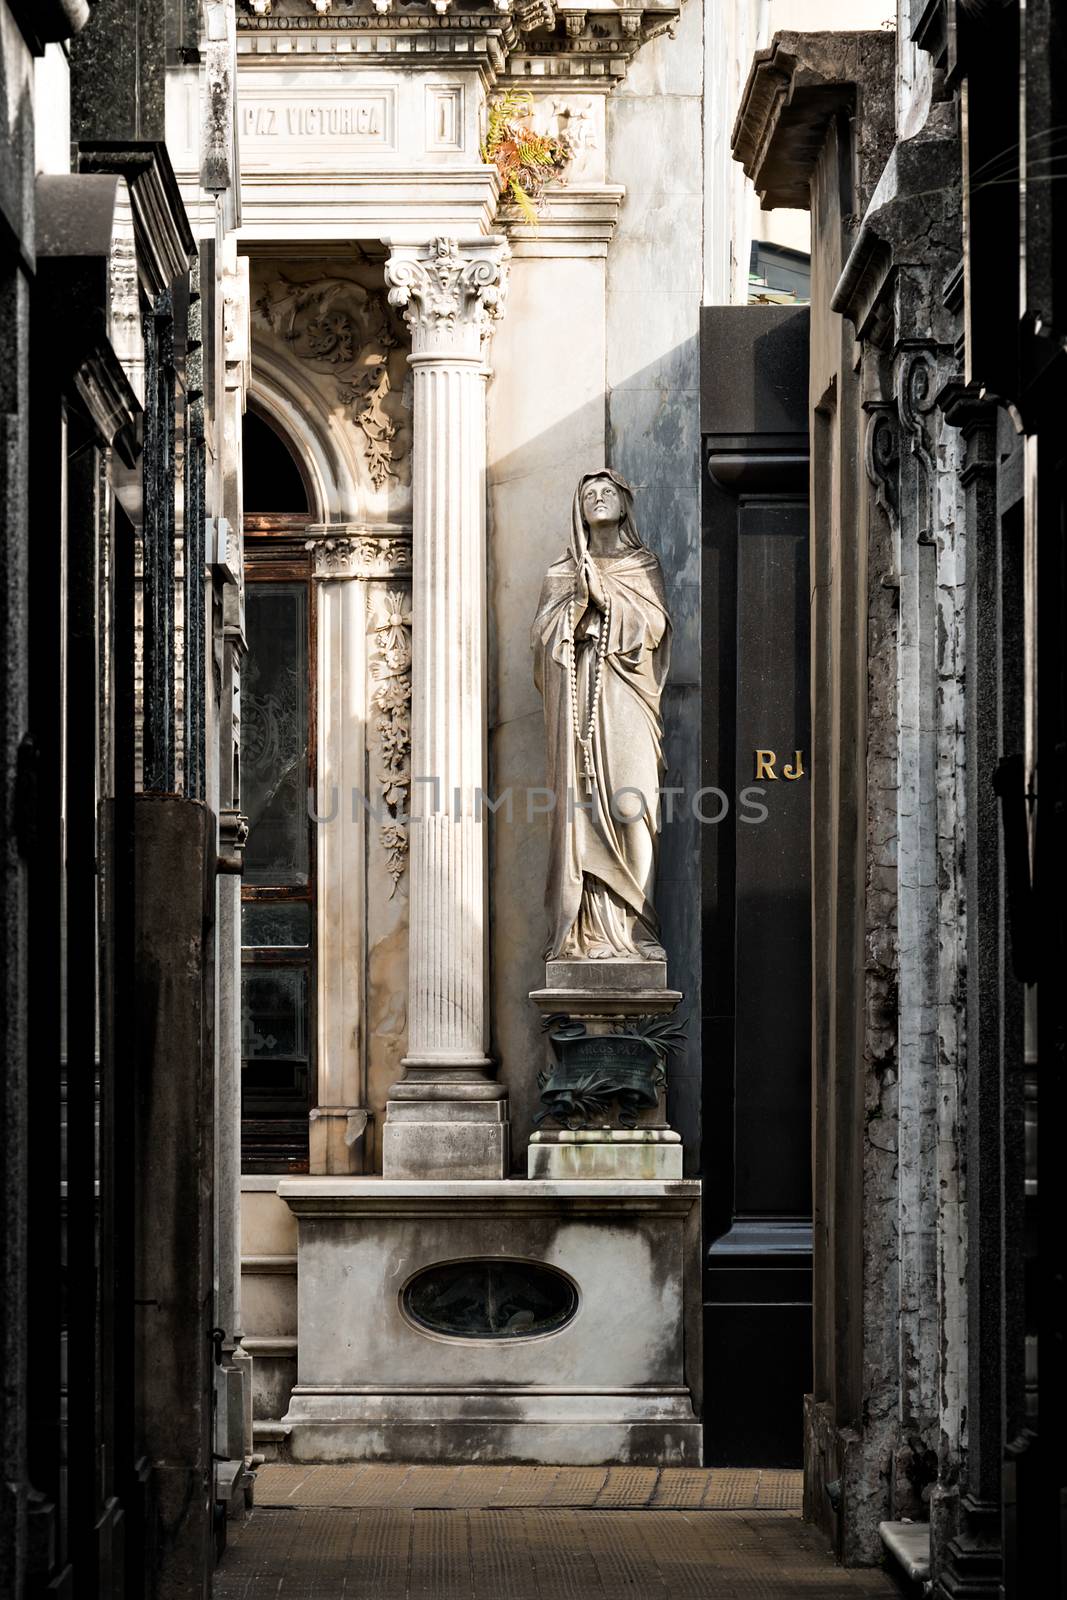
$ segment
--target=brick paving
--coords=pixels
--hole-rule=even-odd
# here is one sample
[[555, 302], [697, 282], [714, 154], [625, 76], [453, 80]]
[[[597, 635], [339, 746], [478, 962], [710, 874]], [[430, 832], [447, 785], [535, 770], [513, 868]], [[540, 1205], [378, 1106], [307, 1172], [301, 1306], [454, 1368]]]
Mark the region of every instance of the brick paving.
[[461, 1466], [445, 1467], [366, 1464], [294, 1466], [270, 1463], [260, 1469], [254, 1489], [257, 1507], [437, 1509], [441, 1510], [564, 1507], [574, 1509], [758, 1509], [799, 1510], [802, 1502], [802, 1473], [777, 1469], [705, 1469], [614, 1466], [595, 1468], [517, 1466]]
[[258, 1474], [255, 1509], [230, 1532], [228, 1548], [215, 1577], [214, 1600], [566, 1600], [857, 1600], [866, 1596], [899, 1597], [900, 1591], [885, 1573], [835, 1568], [818, 1533], [799, 1519], [800, 1474], [790, 1472], [637, 1468], [425, 1467], [384, 1466], [304, 1467], [270, 1464]]

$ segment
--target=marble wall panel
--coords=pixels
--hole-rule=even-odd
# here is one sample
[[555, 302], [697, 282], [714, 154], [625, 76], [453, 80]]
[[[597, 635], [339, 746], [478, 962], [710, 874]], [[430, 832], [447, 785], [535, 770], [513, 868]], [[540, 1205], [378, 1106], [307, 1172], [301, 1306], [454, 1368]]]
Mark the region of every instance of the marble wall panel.
[[698, 862], [701, 830], [689, 804], [700, 784], [700, 456], [697, 334], [701, 294], [703, 209], [699, 154], [702, 138], [702, 17], [700, 8], [684, 7], [676, 41], [664, 36], [647, 46], [608, 103], [608, 178], [627, 190], [607, 264], [607, 399], [609, 460], [637, 489], [637, 512], [642, 535], [661, 558], [674, 629], [671, 677], [664, 703], [668, 785], [684, 788], [673, 823], [663, 825], [657, 895], [671, 984], [684, 992], [683, 1013], [691, 1016], [691, 1046], [684, 1060], [671, 1061], [670, 1117], [685, 1142], [687, 1172], [696, 1172], [699, 1158], [700, 923]]
[[490, 869], [492, 1053], [510, 1093], [513, 1169], [525, 1172], [527, 1143], [538, 1099], [537, 1074], [544, 1060], [539, 1015], [528, 999], [529, 990], [543, 985], [546, 930], [543, 903], [548, 841], [547, 817], [529, 814], [527, 793], [545, 783], [545, 742], [542, 703], [533, 681], [529, 635], [545, 571], [567, 545], [573, 491], [581, 474], [605, 463], [605, 262], [597, 259], [541, 259], [513, 261], [506, 312], [493, 338], [493, 377], [489, 392], [489, 792], [496, 799], [511, 789], [511, 808], [498, 811], [490, 822]]

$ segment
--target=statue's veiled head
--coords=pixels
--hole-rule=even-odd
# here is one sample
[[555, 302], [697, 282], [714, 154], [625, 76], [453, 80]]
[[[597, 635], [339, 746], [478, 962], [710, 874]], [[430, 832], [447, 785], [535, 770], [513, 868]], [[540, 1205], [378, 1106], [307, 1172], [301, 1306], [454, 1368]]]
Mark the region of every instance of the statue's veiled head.
[[591, 531], [596, 530], [603, 535], [618, 527], [618, 548], [638, 548], [643, 545], [634, 520], [634, 493], [629, 484], [612, 469], [604, 468], [582, 476], [575, 492], [572, 510], [572, 553], [577, 565], [588, 551]]

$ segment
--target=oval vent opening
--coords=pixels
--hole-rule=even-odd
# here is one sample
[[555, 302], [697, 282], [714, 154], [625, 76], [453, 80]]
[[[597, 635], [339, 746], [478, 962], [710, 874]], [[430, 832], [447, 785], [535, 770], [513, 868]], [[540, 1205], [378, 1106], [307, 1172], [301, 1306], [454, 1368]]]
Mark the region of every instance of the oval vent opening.
[[402, 1306], [412, 1322], [433, 1333], [468, 1339], [511, 1339], [555, 1333], [569, 1323], [578, 1310], [578, 1294], [571, 1280], [557, 1269], [538, 1263], [511, 1260], [479, 1259], [433, 1265], [417, 1274], [402, 1291]]

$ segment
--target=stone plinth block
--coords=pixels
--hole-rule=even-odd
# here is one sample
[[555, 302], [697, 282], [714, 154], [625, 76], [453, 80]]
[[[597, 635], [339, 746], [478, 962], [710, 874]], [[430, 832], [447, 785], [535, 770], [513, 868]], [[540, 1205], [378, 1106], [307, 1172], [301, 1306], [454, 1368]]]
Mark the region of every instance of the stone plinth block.
[[699, 1465], [701, 1460], [699, 1182], [594, 1181], [398, 1182], [379, 1178], [304, 1178], [282, 1179], [278, 1191], [299, 1222], [299, 1376], [285, 1421], [291, 1458], [302, 1461], [358, 1461]]
[[683, 998], [681, 992], [666, 987], [666, 961], [552, 960], [545, 964], [545, 987], [530, 992], [530, 998], [545, 1015], [562, 1011], [576, 1017], [622, 1017], [667, 1013], [675, 1009]]
[[363, 1142], [370, 1115], [363, 1107], [331, 1106], [319, 1105], [309, 1112], [309, 1145], [310, 1167], [313, 1172], [325, 1174], [351, 1174], [363, 1171]]
[[509, 1164], [509, 1129], [506, 1100], [477, 1101], [389, 1101], [383, 1135], [383, 1164], [388, 1178], [449, 1181], [458, 1175], [476, 1180], [505, 1178]]
[[531, 1179], [620, 1180], [680, 1180], [683, 1175], [683, 1153], [680, 1135], [668, 1128], [640, 1127], [634, 1130], [606, 1128], [544, 1130], [533, 1133], [528, 1150], [528, 1174]]

